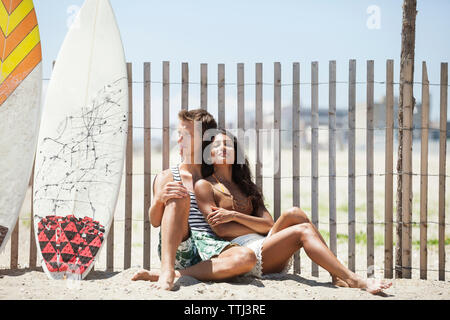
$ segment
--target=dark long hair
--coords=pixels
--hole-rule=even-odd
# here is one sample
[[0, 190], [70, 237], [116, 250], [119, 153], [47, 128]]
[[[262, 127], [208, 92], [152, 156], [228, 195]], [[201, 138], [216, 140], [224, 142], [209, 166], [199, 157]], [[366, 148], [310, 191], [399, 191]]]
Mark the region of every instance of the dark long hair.
[[[254, 215], [260, 207], [264, 207], [264, 197], [259, 187], [253, 182], [250, 168], [248, 160], [241, 145], [238, 141], [237, 137], [225, 129], [220, 128], [218, 129], [214, 129], [210, 141], [203, 141], [202, 148], [203, 155], [202, 160], [202, 169], [201, 169], [203, 178], [208, 177], [214, 173], [214, 165], [212, 164], [210, 151], [212, 150], [210, 146], [214, 142], [216, 135], [223, 134], [227, 136], [233, 141], [234, 151], [234, 161], [232, 165], [232, 180], [239, 188], [241, 192], [251, 199]], [[208, 134], [211, 135], [211, 130]]]

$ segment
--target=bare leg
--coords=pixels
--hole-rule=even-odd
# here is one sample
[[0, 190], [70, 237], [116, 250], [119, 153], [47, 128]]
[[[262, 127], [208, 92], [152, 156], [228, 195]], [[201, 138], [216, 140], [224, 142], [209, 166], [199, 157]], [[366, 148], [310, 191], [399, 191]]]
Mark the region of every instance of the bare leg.
[[182, 241], [187, 239], [189, 235], [188, 222], [190, 203], [190, 198], [183, 198], [181, 199], [170, 199], [166, 204], [161, 225], [161, 273], [157, 283], [153, 286], [159, 289], [167, 290], [171, 290], [173, 287], [175, 276], [175, 269], [174, 269], [176, 253], [178, 247]]
[[[175, 270], [175, 277], [186, 276], [190, 276], [201, 281], [220, 281], [229, 279], [246, 273], [252, 270], [256, 263], [256, 257], [253, 251], [250, 249], [243, 247], [234, 246], [227, 249], [217, 256], [209, 260], [203, 261], [191, 267], [181, 270]], [[159, 281], [160, 276], [162, 273], [158, 271], [149, 271], [143, 270], [135, 275], [132, 280]]]
[[[304, 223], [310, 223], [314, 228], [314, 230], [324, 245], [327, 246], [327, 244], [317, 228], [312, 224], [307, 215], [303, 210], [297, 207], [292, 207], [281, 214], [280, 218], [277, 221], [274, 225], [272, 230], [272, 234], [276, 233], [291, 226]], [[337, 286], [344, 287], [348, 287], [346, 282], [331, 274], [330, 275], [332, 279], [332, 283]]]
[[304, 223], [286, 228], [267, 238], [264, 244], [262, 253], [263, 265], [263, 273], [273, 273], [280, 272], [284, 266], [287, 259], [298, 250], [303, 247], [308, 256], [316, 263], [325, 269], [331, 274], [346, 282], [349, 287], [354, 288], [360, 288], [374, 294], [390, 287], [392, 283], [374, 279], [367, 280], [360, 277], [342, 265], [339, 261], [324, 243], [320, 239], [315, 230], [313, 225], [309, 223]]

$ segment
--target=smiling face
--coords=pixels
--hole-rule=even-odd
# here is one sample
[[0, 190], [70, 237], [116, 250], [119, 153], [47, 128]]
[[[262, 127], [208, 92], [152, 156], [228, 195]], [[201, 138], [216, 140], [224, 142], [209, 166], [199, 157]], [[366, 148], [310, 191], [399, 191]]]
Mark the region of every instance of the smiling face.
[[216, 135], [212, 143], [211, 148], [211, 160], [214, 165], [221, 165], [223, 164], [230, 165], [234, 164], [235, 158], [234, 142], [231, 138], [221, 132], [220, 134]]

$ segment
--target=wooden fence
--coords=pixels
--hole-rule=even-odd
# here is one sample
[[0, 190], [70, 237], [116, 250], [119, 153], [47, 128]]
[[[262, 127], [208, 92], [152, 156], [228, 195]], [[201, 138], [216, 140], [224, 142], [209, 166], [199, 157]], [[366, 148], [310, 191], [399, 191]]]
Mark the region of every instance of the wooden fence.
[[[445, 280], [445, 210], [448, 67], [447, 62], [441, 65], [440, 88], [439, 196], [439, 221], [433, 222], [427, 219], [428, 169], [429, 113], [430, 107], [428, 74], [426, 63], [422, 63], [422, 91], [421, 128], [413, 128], [421, 130], [421, 144], [420, 173], [412, 173], [412, 94], [413, 82], [404, 83], [405, 100], [404, 119], [404, 128], [395, 128], [394, 109], [394, 86], [399, 84], [394, 82], [394, 60], [386, 60], [386, 79], [376, 83], [374, 77], [374, 60], [368, 60], [366, 67], [366, 104], [367, 110], [366, 143], [366, 162], [367, 276], [373, 276], [374, 268], [374, 236], [374, 83], [384, 85], [386, 93], [385, 159], [384, 248], [384, 277], [393, 279], [395, 267], [401, 268], [403, 277], [411, 279], [412, 261], [411, 251], [412, 209], [409, 200], [412, 196], [411, 176], [420, 176], [420, 279], [427, 279], [427, 233], [428, 223], [437, 223], [439, 231], [439, 280]], [[355, 121], [356, 99], [356, 60], [350, 60], [348, 66], [348, 82], [337, 82], [336, 77], [336, 61], [329, 61], [329, 91], [329, 220], [330, 248], [337, 255], [336, 182], [336, 83], [346, 83], [348, 88], [348, 129], [348, 238], [348, 267], [354, 271], [356, 258], [355, 197], [355, 146], [356, 132]], [[319, 62], [311, 62], [311, 82], [301, 84], [300, 79], [300, 63], [292, 64], [292, 84], [281, 84], [281, 64], [276, 61], [274, 65], [273, 92], [273, 129], [282, 131], [281, 114], [281, 87], [292, 87], [292, 170], [293, 206], [300, 206], [300, 86], [305, 85], [311, 87], [311, 188], [312, 192], [311, 221], [319, 226], [318, 159], [318, 143], [319, 115], [318, 110]], [[143, 267], [150, 270], [151, 228], [147, 213], [151, 203], [151, 138], [152, 82], [151, 73], [152, 63], [143, 63], [143, 81], [133, 81], [132, 64], [128, 63], [130, 97], [129, 102], [129, 119], [125, 176], [124, 268], [130, 268], [132, 251], [133, 157], [133, 83], [143, 83], [144, 95], [144, 180]], [[215, 86], [218, 91], [218, 125], [224, 128], [226, 107], [225, 98], [225, 64], [218, 64], [217, 83], [208, 83], [208, 64], [200, 64], [200, 108], [208, 109], [208, 89]], [[255, 63], [255, 104], [256, 154], [255, 181], [263, 189], [263, 183], [259, 134], [263, 127], [263, 86], [268, 84], [263, 82], [263, 63]], [[163, 132], [162, 137], [162, 169], [169, 168], [169, 148], [170, 62], [163, 62], [162, 83]], [[238, 63], [237, 68], [237, 86], [238, 128], [245, 129], [244, 90], [244, 64]], [[394, 176], [399, 174], [403, 176], [403, 204], [402, 221], [394, 222]], [[404, 129], [403, 172], [394, 172], [394, 131]], [[276, 220], [281, 215], [281, 170], [279, 166], [273, 173], [273, 215]], [[187, 109], [189, 105], [189, 64], [181, 63], [181, 108]], [[402, 224], [401, 266], [394, 266], [394, 227], [398, 223]], [[10, 269], [18, 268], [19, 222], [11, 237]], [[107, 258], [107, 270], [114, 270], [114, 222], [106, 242]], [[37, 258], [33, 227], [31, 222], [29, 257], [29, 267], [35, 267]], [[293, 272], [300, 273], [300, 255], [296, 252]], [[274, 150], [275, 164], [281, 160], [281, 147]], [[312, 276], [318, 276], [318, 266], [312, 263]], [[407, 70], [411, 76], [413, 63], [409, 62]], [[281, 145], [281, 135], [278, 135], [277, 146]]]

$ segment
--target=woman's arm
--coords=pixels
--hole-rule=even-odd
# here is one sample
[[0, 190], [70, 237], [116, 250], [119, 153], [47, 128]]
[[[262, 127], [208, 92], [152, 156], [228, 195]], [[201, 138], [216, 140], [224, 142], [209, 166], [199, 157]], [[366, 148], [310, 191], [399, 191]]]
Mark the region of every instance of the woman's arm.
[[213, 206], [212, 208], [213, 212], [207, 217], [208, 222], [211, 226], [215, 226], [220, 225], [226, 223], [235, 222], [240, 224], [252, 230], [257, 233], [265, 235], [269, 232], [272, 227], [274, 223], [273, 219], [270, 214], [264, 206], [259, 207], [256, 216], [252, 215], [243, 214], [239, 212], [231, 210], [220, 208]]
[[[197, 203], [200, 211], [201, 211], [207, 222], [207, 218], [213, 211], [211, 207], [216, 205], [213, 194], [213, 190], [211, 184], [207, 181], [203, 179], [197, 181], [194, 186]], [[254, 232], [253, 230], [241, 224], [234, 222], [229, 222], [210, 226], [216, 235], [226, 240], [230, 240], [240, 236]]]

